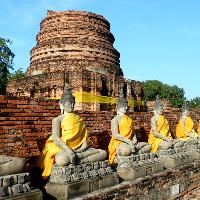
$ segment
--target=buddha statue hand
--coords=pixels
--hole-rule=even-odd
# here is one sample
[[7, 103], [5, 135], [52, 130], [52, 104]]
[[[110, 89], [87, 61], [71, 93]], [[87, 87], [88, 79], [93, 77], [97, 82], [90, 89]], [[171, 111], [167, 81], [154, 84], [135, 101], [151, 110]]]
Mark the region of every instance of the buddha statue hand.
[[177, 142], [174, 143], [172, 139], [170, 142], [169, 140], [170, 147], [173, 147], [176, 143]]
[[133, 141], [129, 140], [128, 143], [128, 144], [132, 151], [132, 153], [135, 153], [136, 151], [136, 147]]
[[87, 142], [84, 142], [79, 149], [75, 150], [76, 153], [80, 153], [85, 151], [89, 148], [87, 144]]
[[73, 165], [76, 161], [76, 157], [77, 157], [75, 153], [72, 151], [71, 152], [70, 151], [68, 155], [70, 159], [70, 161]]
[[55, 159], [55, 161], [56, 165], [61, 166], [69, 165], [70, 164], [74, 164], [76, 161], [76, 155], [72, 150], [70, 151], [60, 151], [60, 152], [56, 154]]

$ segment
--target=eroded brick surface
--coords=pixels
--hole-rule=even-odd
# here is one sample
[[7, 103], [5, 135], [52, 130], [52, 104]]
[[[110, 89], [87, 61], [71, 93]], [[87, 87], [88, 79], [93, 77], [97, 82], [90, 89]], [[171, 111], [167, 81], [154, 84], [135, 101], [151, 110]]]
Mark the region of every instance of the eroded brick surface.
[[[40, 97], [52, 97], [50, 98], [60, 97], [63, 92], [64, 87], [67, 82], [73, 88], [73, 92], [81, 91], [88, 92], [95, 95], [100, 95], [112, 97], [118, 97], [120, 89], [123, 89], [125, 96], [138, 100], [142, 100], [142, 86], [140, 81], [127, 80], [123, 77], [123, 73], [120, 67], [120, 55], [113, 45], [115, 39], [113, 35], [110, 31], [110, 23], [102, 16], [91, 13], [80, 11], [68, 11], [58, 12], [48, 11], [47, 15], [42, 21], [40, 25], [40, 31], [36, 37], [37, 45], [30, 51], [30, 65], [27, 70], [26, 74], [27, 76], [18, 80], [14, 80], [8, 84], [7, 91], [15, 96]], [[112, 109], [112, 106], [100, 106], [99, 104], [89, 103], [79, 103], [76, 108], [80, 110], [108, 110]]]

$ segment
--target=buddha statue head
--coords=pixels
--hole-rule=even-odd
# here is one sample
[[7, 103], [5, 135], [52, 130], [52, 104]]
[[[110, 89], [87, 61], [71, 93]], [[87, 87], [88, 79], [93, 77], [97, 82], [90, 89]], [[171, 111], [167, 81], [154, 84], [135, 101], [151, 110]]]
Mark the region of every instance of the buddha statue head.
[[163, 106], [161, 102], [160, 101], [159, 97], [157, 95], [156, 100], [154, 106], [154, 114], [157, 115], [161, 115], [162, 114], [164, 109], [163, 110]]
[[61, 113], [63, 113], [63, 111], [67, 113], [72, 112], [74, 109], [75, 99], [76, 98], [72, 95], [70, 86], [67, 84], [65, 87], [65, 88], [60, 100], [60, 105]]
[[122, 92], [121, 90], [119, 97], [117, 101], [117, 114], [120, 115], [124, 115], [126, 112], [128, 108], [128, 103], [127, 99], [124, 98], [123, 90]]
[[189, 114], [190, 113], [186, 102], [184, 101], [182, 108], [182, 115], [184, 116], [188, 116]]

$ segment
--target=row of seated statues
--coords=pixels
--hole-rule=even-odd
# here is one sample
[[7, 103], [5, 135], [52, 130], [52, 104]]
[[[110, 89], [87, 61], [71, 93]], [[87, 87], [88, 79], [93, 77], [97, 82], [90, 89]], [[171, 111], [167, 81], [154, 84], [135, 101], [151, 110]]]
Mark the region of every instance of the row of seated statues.
[[[96, 174], [108, 174], [117, 167], [119, 173], [122, 178], [127, 179], [128, 176], [132, 176], [136, 177], [136, 174], [140, 174], [147, 175], [146, 172], [136, 171], [132, 172], [135, 168], [140, 169], [141, 165], [145, 163], [149, 166], [149, 163], [153, 163], [154, 167], [159, 165], [159, 161], [155, 155], [160, 152], [162, 156], [167, 156], [166, 152], [173, 149], [182, 149], [188, 145], [199, 145], [200, 129], [200, 124], [196, 133], [194, 129], [194, 123], [189, 116], [189, 111], [186, 104], [183, 105], [182, 110], [182, 116], [181, 116], [176, 129], [176, 139], [173, 138], [170, 132], [168, 121], [163, 114], [163, 107], [159, 99], [156, 99], [154, 109], [154, 114], [151, 120], [151, 130], [148, 138], [148, 142], [138, 142], [134, 129], [134, 122], [127, 114], [128, 101], [121, 95], [118, 100], [117, 105], [117, 114], [111, 121], [111, 128], [112, 136], [108, 148], [108, 156], [106, 151], [100, 149], [90, 148], [87, 143], [88, 133], [84, 122], [78, 115], [73, 112], [74, 110], [75, 99], [69, 87], [67, 87], [62, 96], [60, 102], [61, 115], [60, 115], [52, 120], [52, 134], [46, 142], [45, 146], [38, 160], [37, 166], [41, 169], [43, 179], [48, 180], [51, 175], [50, 180], [56, 180], [61, 183], [74, 180], [79, 180], [82, 178], [76, 175], [76, 166], [79, 166], [79, 172], [86, 170], [92, 172], [87, 174], [82, 173], [83, 178], [86, 177], [86, 178]], [[0, 176], [4, 176], [9, 174], [13, 174], [22, 172], [26, 162], [25, 159], [5, 156], [0, 156]], [[53, 176], [59, 176], [59, 172], [61, 174], [60, 179], [57, 179]], [[133, 161], [137, 161], [137, 165], [132, 165]], [[65, 167], [65, 172], [61, 171], [62, 167]], [[161, 170], [161, 168], [156, 168], [155, 172]], [[175, 154], [179, 151], [169, 151]], [[86, 163], [95, 163], [90, 166]], [[127, 172], [127, 167], [132, 170]], [[62, 174], [66, 175], [64, 180]], [[104, 161], [108, 158], [108, 163]], [[69, 171], [73, 168], [74, 172]], [[67, 176], [71, 176], [70, 180]], [[128, 174], [127, 176], [123, 174]]]

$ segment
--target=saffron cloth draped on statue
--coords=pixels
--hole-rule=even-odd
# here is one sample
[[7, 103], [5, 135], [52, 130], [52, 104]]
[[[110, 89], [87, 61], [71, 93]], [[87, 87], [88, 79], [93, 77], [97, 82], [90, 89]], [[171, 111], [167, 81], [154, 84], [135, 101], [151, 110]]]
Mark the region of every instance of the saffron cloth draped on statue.
[[[157, 132], [163, 135], [168, 138], [172, 138], [171, 134], [169, 130], [169, 126], [168, 121], [165, 117], [164, 115], [160, 115], [157, 121]], [[151, 151], [152, 153], [156, 153], [157, 150], [159, 145], [163, 140], [154, 136], [153, 131], [152, 129], [151, 129], [148, 140], [148, 143], [152, 145], [152, 149]]]
[[[126, 115], [124, 115], [120, 121], [119, 126], [119, 134], [128, 139], [132, 139], [134, 127], [133, 126], [133, 120], [129, 117]], [[122, 143], [121, 141], [117, 140], [113, 137], [112, 137], [108, 147], [109, 157], [109, 163], [112, 164], [114, 163], [115, 158], [116, 154], [116, 150], [119, 144]]]
[[176, 131], [176, 135], [177, 139], [179, 139], [185, 141], [189, 139], [190, 137], [187, 136], [187, 133], [191, 133], [192, 134], [196, 137], [199, 135], [194, 131], [193, 126], [194, 128], [194, 123], [192, 119], [188, 116], [187, 117], [185, 121], [185, 127], [183, 123], [184, 123], [182, 119], [179, 119], [178, 126], [177, 124]]
[[[84, 121], [77, 115], [73, 113], [67, 113], [61, 123], [61, 139], [65, 142], [67, 146], [74, 150], [81, 146], [86, 140], [87, 138], [87, 132]], [[50, 136], [45, 145], [45, 147], [41, 154], [38, 162], [38, 166], [43, 170], [44, 170], [42, 174], [43, 178], [48, 178], [51, 172], [52, 167], [54, 163], [55, 156], [59, 151], [60, 153], [61, 149], [53, 143], [52, 136]]]
[[199, 124], [197, 130], [198, 135], [200, 135], [200, 121], [199, 119]]

